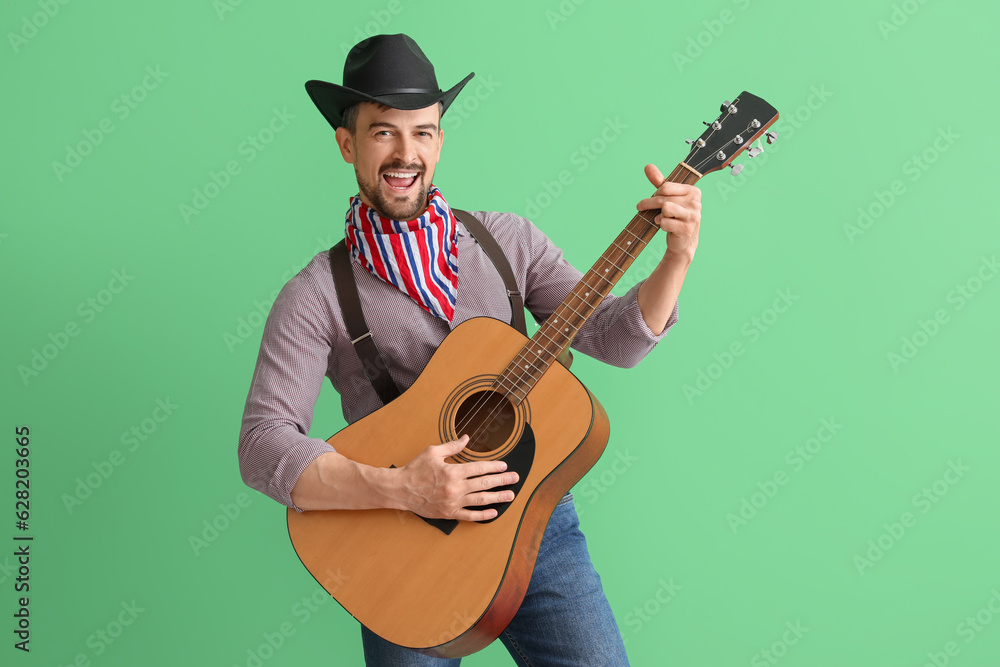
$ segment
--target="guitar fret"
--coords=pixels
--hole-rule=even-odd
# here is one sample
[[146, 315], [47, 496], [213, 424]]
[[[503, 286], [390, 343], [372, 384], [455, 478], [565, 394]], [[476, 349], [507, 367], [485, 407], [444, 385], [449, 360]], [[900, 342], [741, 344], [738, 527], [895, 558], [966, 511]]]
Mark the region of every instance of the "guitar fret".
[[577, 315], [582, 317], [582, 314], [574, 308], [567, 303], [566, 302], [565, 307], [572, 311]]
[[[569, 345], [599, 304], [610, 294], [614, 286], [660, 229], [652, 217], [657, 214], [655, 210], [638, 211], [590, 269], [585, 273], [548, 320], [541, 326], [497, 379], [496, 385], [503, 388], [517, 401], [523, 400], [540, 377]], [[681, 163], [664, 182], [696, 182], [700, 176], [691, 166]]]
[[633, 260], [635, 259], [635, 256], [630, 253], [625, 249], [618, 246], [617, 245], [617, 240], [612, 244], [617, 248], [623, 252]]
[[505, 377], [506, 371], [494, 379], [494, 386], [499, 388], [508, 389], [504, 386], [504, 382], [509, 382], [513, 385], [511, 389], [516, 391], [516, 382], [510, 379]]
[[544, 337], [548, 339], [548, 340], [561, 346], [561, 344], [555, 339], [550, 336], [546, 333], [544, 333], [544, 329], [539, 329], [539, 333]]

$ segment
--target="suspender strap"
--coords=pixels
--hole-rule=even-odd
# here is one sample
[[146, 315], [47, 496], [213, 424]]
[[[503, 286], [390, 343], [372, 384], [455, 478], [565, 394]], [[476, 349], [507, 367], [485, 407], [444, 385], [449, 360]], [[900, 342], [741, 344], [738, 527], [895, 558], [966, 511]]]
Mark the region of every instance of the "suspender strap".
[[329, 250], [331, 270], [344, 321], [355, 350], [378, 396], [385, 405], [400, 395], [399, 389], [390, 375], [386, 364], [373, 340], [364, 315], [351, 264], [350, 253], [343, 240]]
[[512, 317], [510, 325], [527, 337], [525, 321], [523, 297], [518, 288], [517, 283], [509, 262], [496, 241], [477, 218], [466, 211], [452, 208], [458, 220], [462, 221], [494, 265], [503, 280], [511, 306]]

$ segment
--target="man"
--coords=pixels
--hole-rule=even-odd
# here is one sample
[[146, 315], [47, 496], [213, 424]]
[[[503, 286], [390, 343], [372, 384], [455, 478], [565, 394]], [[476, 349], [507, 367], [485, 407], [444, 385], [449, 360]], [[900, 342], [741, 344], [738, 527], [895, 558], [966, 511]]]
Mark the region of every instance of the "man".
[[[411, 385], [449, 331], [472, 316], [489, 316], [509, 322], [511, 310], [498, 272], [432, 182], [443, 144], [440, 118], [472, 75], [444, 93], [438, 87], [433, 67], [415, 42], [403, 34], [366, 39], [348, 53], [343, 86], [310, 80], [306, 90], [333, 128], [343, 159], [354, 167], [359, 189], [347, 212], [346, 239], [351, 252], [351, 266], [368, 324], [393, 380], [402, 391]], [[347, 335], [327, 252], [320, 254], [284, 287], [270, 312], [245, 410], [239, 449], [241, 472], [246, 483], [295, 510], [387, 508], [411, 511], [423, 517], [477, 521], [495, 517], [496, 511], [483, 506], [510, 501], [514, 493], [498, 488], [515, 483], [517, 475], [500, 461], [453, 464], [445, 461], [462, 450], [468, 439], [431, 444], [409, 463], [397, 468], [374, 468], [353, 462], [307, 434], [323, 378], [328, 377], [341, 395], [345, 418], [350, 424], [383, 405]], [[556, 506], [546, 529], [525, 601], [501, 638], [518, 664], [627, 665], [619, 632], [580, 533], [570, 494]], [[677, 297], [696, 248], [700, 221], [700, 192], [696, 187], [667, 183], [657, 167], [648, 164], [645, 173], [657, 190], [636, 208], [659, 210], [654, 221], [669, 234], [667, 250], [654, 272], [622, 297], [607, 296], [574, 339], [573, 348], [610, 363], [627, 368], [639, 362], [676, 321]], [[526, 220], [510, 214], [476, 212], [511, 264], [528, 310], [541, 322], [551, 314], [581, 277], [543, 233]], [[361, 628], [368, 665], [459, 664], [424, 656], [394, 645]]]

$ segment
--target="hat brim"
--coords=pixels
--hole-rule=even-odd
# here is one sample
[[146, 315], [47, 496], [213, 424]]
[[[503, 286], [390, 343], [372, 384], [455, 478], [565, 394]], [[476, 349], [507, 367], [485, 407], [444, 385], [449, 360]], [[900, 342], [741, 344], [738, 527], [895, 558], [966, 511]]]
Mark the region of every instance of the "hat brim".
[[344, 86], [317, 80], [306, 81], [305, 87], [310, 97], [319, 110], [334, 129], [343, 126], [342, 115], [347, 108], [359, 102], [372, 102], [398, 109], [409, 110], [426, 108], [439, 102], [443, 104], [442, 116], [467, 83], [475, 76], [474, 71], [449, 90], [442, 92], [396, 93], [374, 96]]

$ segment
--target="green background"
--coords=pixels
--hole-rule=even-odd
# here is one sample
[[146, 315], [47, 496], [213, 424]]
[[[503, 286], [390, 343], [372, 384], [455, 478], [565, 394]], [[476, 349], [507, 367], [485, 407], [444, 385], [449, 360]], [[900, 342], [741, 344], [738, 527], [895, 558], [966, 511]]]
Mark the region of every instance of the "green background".
[[[605, 456], [575, 489], [576, 507], [635, 665], [1000, 665], [1000, 555], [997, 412], [1000, 285], [994, 192], [998, 5], [987, 2], [613, 2], [261, 2], [93, 3], [15, 0], [0, 9], [4, 204], [0, 232], [5, 330], [2, 349], [5, 535], [32, 534], [30, 655], [13, 649], [14, 558], [0, 556], [5, 664], [58, 665], [252, 665], [273, 633], [287, 633], [263, 665], [360, 665], [358, 625], [341, 609], [319, 590], [289, 547], [282, 507], [241, 484], [235, 446], [265, 314], [277, 289], [312, 256], [341, 238], [344, 210], [357, 185], [302, 84], [313, 77], [339, 83], [345, 50], [368, 34], [405, 31], [422, 44], [444, 87], [477, 72], [444, 119], [446, 143], [436, 182], [456, 207], [529, 213], [579, 267], [589, 267], [651, 190], [641, 170], [650, 161], [669, 171], [724, 100], [748, 89], [779, 109], [778, 141], [736, 178], [725, 171], [705, 177], [701, 245], [681, 296], [680, 323], [635, 370], [614, 369], [578, 355], [573, 371], [600, 397], [612, 420], [612, 438]], [[27, 533], [14, 529], [14, 428], [31, 428], [31, 521]], [[317, 406], [312, 434], [325, 438], [343, 426], [338, 397], [327, 385]], [[624, 277], [617, 294], [648, 273], [665, 246], [662, 235]], [[183, 215], [215, 175], [225, 183], [196, 215]], [[498, 642], [463, 664], [511, 664]], [[98, 638], [120, 617], [133, 620], [111, 644]], [[563, 170], [572, 181], [546, 199]], [[142, 441], [122, 438], [132, 427], [147, 429]], [[89, 153], [64, 170], [71, 149]]]

